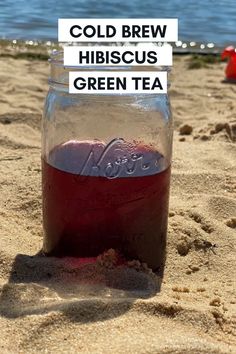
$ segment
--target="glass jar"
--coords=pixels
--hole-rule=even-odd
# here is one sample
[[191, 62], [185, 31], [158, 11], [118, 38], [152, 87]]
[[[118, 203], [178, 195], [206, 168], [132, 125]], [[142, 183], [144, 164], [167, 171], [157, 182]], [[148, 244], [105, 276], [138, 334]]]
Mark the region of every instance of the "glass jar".
[[[172, 145], [172, 120], [169, 100], [166, 94], [153, 95], [149, 94], [100, 94], [92, 95], [68, 93], [68, 71], [88, 70], [88, 68], [64, 68], [62, 53], [52, 55], [50, 85], [45, 104], [42, 128], [42, 175], [44, 240], [43, 249], [46, 254], [58, 256], [95, 257], [111, 248], [116, 250], [127, 259], [137, 259], [155, 270], [163, 265], [165, 257]], [[90, 70], [110, 70], [110, 68], [96, 68], [90, 67]], [[145, 68], [129, 68], [124, 70], [145, 70]], [[116, 67], [112, 70], [120, 70]]]

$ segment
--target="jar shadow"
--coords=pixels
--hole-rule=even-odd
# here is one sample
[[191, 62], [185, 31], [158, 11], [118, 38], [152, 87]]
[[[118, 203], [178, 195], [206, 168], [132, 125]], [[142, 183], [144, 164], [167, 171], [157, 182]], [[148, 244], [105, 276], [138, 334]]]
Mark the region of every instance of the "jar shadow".
[[53, 311], [62, 313], [74, 322], [84, 323], [107, 320], [121, 315], [129, 310], [136, 299], [145, 299], [153, 297], [156, 293], [160, 292], [163, 276], [163, 270], [158, 273], [138, 271], [135, 269], [122, 265], [110, 268], [104, 268], [96, 262], [88, 259], [81, 261], [75, 258], [64, 258], [46, 257], [39, 253], [34, 256], [19, 254], [15, 257], [12, 267], [8, 283], [3, 286], [0, 299], [0, 314], [8, 318], [15, 318], [24, 317], [30, 315], [43, 315]]

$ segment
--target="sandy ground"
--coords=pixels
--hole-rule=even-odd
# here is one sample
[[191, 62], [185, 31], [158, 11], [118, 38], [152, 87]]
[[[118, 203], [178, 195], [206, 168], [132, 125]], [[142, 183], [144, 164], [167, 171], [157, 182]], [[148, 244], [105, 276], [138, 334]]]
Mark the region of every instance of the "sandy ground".
[[[224, 64], [214, 64], [209, 69], [187, 70], [187, 57], [176, 57], [172, 78], [171, 95], [175, 125], [173, 164], [168, 240], [168, 251], [164, 277], [160, 288], [161, 279], [150, 272], [137, 271], [133, 268], [107, 269], [98, 264], [77, 267], [76, 261], [69, 259], [60, 260], [36, 255], [42, 245], [41, 203], [40, 122], [43, 103], [47, 88], [48, 64], [44, 62], [17, 60], [6, 58], [0, 59], [0, 220], [0, 275], [1, 289], [0, 302], [1, 326], [0, 353], [197, 353], [236, 353], [236, 306], [235, 281], [236, 277], [235, 256], [236, 226], [236, 85], [222, 83]], [[194, 129], [190, 135], [180, 135], [179, 130], [183, 124], [188, 124]]]

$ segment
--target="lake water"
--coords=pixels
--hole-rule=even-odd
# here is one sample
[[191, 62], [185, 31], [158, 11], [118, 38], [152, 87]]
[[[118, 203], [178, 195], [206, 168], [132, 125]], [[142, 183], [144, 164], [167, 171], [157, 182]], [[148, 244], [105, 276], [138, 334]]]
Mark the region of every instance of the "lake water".
[[231, 44], [236, 44], [236, 0], [124, 0], [82, 0], [78, 1], [74, 0], [0, 0], [0, 38], [39, 40], [57, 40], [57, 18], [179, 18], [179, 39], [184, 41], [213, 42], [218, 45]]

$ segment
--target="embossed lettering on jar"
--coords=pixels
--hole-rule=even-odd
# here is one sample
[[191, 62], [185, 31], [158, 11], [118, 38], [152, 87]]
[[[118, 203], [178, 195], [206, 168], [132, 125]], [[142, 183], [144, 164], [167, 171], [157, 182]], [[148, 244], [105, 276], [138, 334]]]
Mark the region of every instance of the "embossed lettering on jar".
[[165, 257], [172, 145], [172, 121], [168, 96], [163, 94], [157, 95], [106, 95], [102, 94], [92, 95], [74, 95], [68, 93], [68, 72], [72, 68], [63, 68], [62, 54], [58, 53], [52, 57], [50, 87], [45, 103], [42, 139], [42, 173], [44, 241], [43, 248], [45, 254], [59, 256], [94, 257], [111, 248], [116, 249], [127, 259], [137, 259], [148, 264], [154, 270], [163, 266]]

